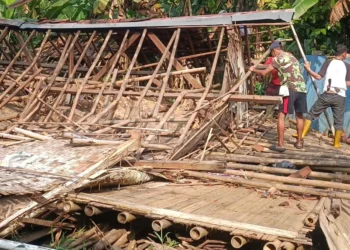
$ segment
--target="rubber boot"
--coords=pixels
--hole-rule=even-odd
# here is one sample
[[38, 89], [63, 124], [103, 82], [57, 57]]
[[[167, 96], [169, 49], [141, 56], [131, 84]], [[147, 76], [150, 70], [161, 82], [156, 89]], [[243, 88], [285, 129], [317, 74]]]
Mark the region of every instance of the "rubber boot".
[[[303, 140], [309, 130], [311, 126], [312, 122], [311, 120], [305, 119], [304, 120], [304, 127], [302, 133], [302, 138]], [[291, 136], [295, 138], [299, 137], [298, 136], [297, 133], [296, 133]]]
[[334, 141], [334, 145], [332, 145], [336, 148], [340, 148], [341, 146], [340, 147], [340, 142], [343, 132], [342, 130], [336, 130], [335, 133]]

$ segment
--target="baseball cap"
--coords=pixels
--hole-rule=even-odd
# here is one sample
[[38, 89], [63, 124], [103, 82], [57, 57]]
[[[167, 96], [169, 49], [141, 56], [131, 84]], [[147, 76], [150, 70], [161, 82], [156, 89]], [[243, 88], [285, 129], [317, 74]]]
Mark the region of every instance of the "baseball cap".
[[342, 54], [348, 50], [346, 46], [342, 44], [338, 44], [336, 47], [335, 52], [335, 56], [338, 56]]
[[276, 40], [277, 41], [272, 42], [272, 43], [269, 48], [270, 49], [274, 49], [282, 46], [281, 42]]

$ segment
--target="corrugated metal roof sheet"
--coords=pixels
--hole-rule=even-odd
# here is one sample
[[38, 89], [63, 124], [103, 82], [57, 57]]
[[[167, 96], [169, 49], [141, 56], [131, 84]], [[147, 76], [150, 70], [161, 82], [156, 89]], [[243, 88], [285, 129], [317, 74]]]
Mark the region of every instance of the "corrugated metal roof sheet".
[[21, 29], [26, 29], [45, 30], [49, 29], [56, 30], [73, 30], [81, 29], [79, 30], [100, 29], [117, 29], [128, 28], [132, 29], [143, 28], [161, 28], [184, 27], [213, 26], [217, 26], [235, 24], [264, 23], [278, 23], [283, 22], [287, 23], [291, 21], [295, 10], [287, 10], [260, 11], [252, 12], [246, 12], [228, 13], [212, 15], [188, 16], [184, 17], [164, 18], [151, 19], [147, 20], [143, 19], [130, 21], [130, 20], [119, 21], [113, 20], [92, 20], [77, 22], [67, 22], [47, 21], [40, 23], [32, 23], [15, 20], [0, 20], [0, 26], [15, 26]]

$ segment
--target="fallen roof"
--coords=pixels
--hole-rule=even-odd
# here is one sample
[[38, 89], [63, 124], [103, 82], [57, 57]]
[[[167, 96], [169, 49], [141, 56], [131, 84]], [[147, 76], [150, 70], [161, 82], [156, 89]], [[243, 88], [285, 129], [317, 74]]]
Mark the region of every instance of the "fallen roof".
[[60, 21], [28, 22], [24, 22], [17, 20], [0, 20], [0, 26], [14, 26], [23, 29], [48, 30], [46, 29], [59, 30], [73, 30], [106, 29], [135, 28], [160, 28], [183, 27], [215, 26], [237, 24], [262, 23], [287, 23], [291, 21], [295, 10], [289, 9], [287, 10], [257, 11], [251, 12], [224, 13], [222, 14], [208, 15], [192, 16], [168, 18], [144, 19], [131, 21], [128, 19], [119, 21], [113, 20], [86, 20], [78, 22]]

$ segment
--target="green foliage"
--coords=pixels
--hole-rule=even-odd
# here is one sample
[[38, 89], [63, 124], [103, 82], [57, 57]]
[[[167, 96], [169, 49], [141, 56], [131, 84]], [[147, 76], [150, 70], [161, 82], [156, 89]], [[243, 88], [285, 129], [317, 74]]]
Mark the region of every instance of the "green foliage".
[[164, 245], [170, 247], [175, 247], [180, 244], [177, 241], [173, 240], [168, 236], [170, 233], [171, 232], [166, 233], [163, 237], [163, 230], [161, 230], [160, 233], [155, 232], [155, 234], [157, 237], [160, 243], [164, 246]]
[[299, 19], [302, 15], [306, 13], [308, 9], [309, 9], [320, 1], [316, 0], [296, 0], [293, 5], [292, 7], [295, 9], [294, 19]]
[[260, 82], [256, 82], [255, 85], [254, 93], [257, 95], [264, 95], [265, 93], [265, 87], [264, 83]]

